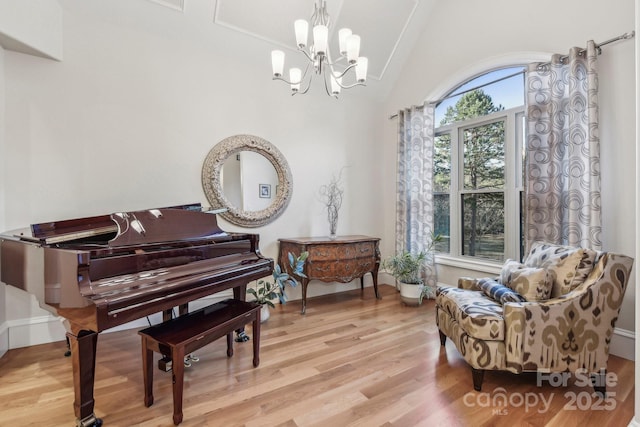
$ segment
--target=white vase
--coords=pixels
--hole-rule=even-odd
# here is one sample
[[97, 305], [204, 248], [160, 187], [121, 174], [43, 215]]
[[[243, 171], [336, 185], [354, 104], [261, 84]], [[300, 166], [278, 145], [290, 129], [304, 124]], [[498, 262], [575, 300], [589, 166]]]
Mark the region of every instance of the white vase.
[[268, 304], [262, 304], [261, 309], [260, 317], [260, 321], [261, 323], [265, 322], [269, 319], [270, 315], [270, 308]]
[[400, 282], [400, 293], [401, 301], [405, 304], [411, 306], [417, 306], [421, 304], [420, 297], [423, 290], [424, 286], [423, 284], [412, 284], [408, 283]]

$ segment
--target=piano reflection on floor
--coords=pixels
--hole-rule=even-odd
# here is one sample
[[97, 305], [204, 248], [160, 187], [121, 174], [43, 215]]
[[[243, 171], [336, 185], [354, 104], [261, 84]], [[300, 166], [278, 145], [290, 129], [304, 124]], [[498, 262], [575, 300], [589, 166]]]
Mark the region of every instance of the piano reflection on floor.
[[189, 302], [228, 289], [233, 289], [234, 298], [244, 300], [248, 282], [270, 275], [273, 269], [273, 261], [260, 255], [258, 234], [228, 233], [219, 228], [215, 214], [204, 212], [199, 204], [187, 205], [35, 224], [28, 228], [0, 234], [0, 279], [5, 283], [34, 294], [42, 307], [64, 318], [71, 350], [75, 392], [74, 409], [78, 426], [99, 426], [103, 422], [94, 415], [94, 381], [98, 332], [162, 311], [166, 320], [175, 306], [184, 315]]

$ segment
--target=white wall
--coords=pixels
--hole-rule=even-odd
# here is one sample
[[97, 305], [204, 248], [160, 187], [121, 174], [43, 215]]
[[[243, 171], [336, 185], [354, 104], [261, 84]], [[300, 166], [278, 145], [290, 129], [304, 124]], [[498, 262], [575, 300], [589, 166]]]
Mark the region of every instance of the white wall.
[[[363, 97], [344, 95], [339, 102], [325, 95], [323, 87], [315, 85], [308, 95], [291, 97], [286, 85], [271, 80], [270, 45], [211, 23], [214, 2], [189, 2], [184, 14], [145, 0], [103, 0], [99, 1], [61, 0], [64, 12], [64, 61], [57, 62], [9, 51], [5, 52], [6, 92], [6, 156], [2, 157], [6, 178], [5, 230], [39, 222], [197, 201], [207, 205], [200, 181], [202, 163], [213, 145], [233, 134], [253, 134], [267, 139], [283, 153], [290, 165], [293, 178], [292, 200], [284, 214], [271, 224], [248, 231], [259, 233], [261, 250], [267, 257], [277, 257], [277, 238], [328, 234], [328, 226], [317, 190], [344, 166], [345, 199], [338, 228], [340, 233], [377, 235], [381, 227], [379, 190], [372, 183], [380, 182], [378, 136], [381, 126], [375, 115], [381, 106]], [[22, 322], [21, 316], [40, 318], [45, 315], [27, 295], [11, 288], [6, 304], [10, 322]], [[310, 295], [349, 288], [345, 285], [319, 283], [310, 285]], [[226, 231], [247, 231], [219, 220]], [[291, 298], [299, 298], [299, 288], [289, 293]], [[57, 332], [51, 332], [58, 339], [64, 338]]]
[[[489, 2], [473, 2], [456, 0], [434, 4], [430, 20], [402, 72], [385, 106], [387, 115], [401, 108], [430, 99], [436, 99], [457, 84], [493, 67], [521, 62], [521, 58], [538, 58], [541, 54], [554, 52], [565, 53], [573, 46], [585, 46], [587, 40], [604, 41], [634, 29], [634, 0], [622, 0], [612, 3], [605, 0], [570, 0], [559, 2], [552, 0], [541, 0], [534, 2], [514, 2], [510, 0], [493, 0]], [[599, 59], [601, 163], [602, 177], [603, 233], [603, 249], [635, 256], [635, 157], [635, 57], [633, 40], [605, 46]], [[384, 120], [384, 139], [390, 142], [383, 145], [384, 199], [390, 201], [386, 205], [382, 238], [387, 254], [393, 251], [394, 222], [395, 214], [392, 199], [394, 193], [396, 120]], [[617, 327], [634, 335], [634, 318], [635, 280], [631, 280], [623, 305]], [[440, 270], [445, 274], [439, 278], [453, 283], [458, 272], [469, 273], [463, 269], [447, 267]], [[633, 343], [625, 355], [633, 357]]]

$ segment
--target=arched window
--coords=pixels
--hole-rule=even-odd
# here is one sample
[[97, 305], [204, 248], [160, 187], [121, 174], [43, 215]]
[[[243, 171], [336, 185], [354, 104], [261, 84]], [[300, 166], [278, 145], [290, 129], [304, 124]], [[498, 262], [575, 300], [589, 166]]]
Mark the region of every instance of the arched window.
[[524, 118], [524, 67], [511, 67], [489, 72], [471, 80], [453, 90], [446, 98], [437, 105], [435, 113], [434, 176], [435, 233], [445, 237], [436, 247], [437, 251], [455, 256], [467, 256], [499, 261], [511, 258], [519, 260], [522, 252], [522, 218]]

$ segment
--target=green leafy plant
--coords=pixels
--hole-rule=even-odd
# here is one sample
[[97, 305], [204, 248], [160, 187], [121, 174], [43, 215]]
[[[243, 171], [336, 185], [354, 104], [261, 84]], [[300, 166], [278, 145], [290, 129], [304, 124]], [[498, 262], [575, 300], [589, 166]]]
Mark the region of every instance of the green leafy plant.
[[383, 261], [381, 268], [389, 273], [400, 282], [412, 284], [422, 284], [423, 282], [421, 274], [423, 264], [427, 256], [427, 252], [423, 251], [415, 254], [406, 251], [399, 254], [397, 254]]
[[280, 265], [276, 264], [272, 273], [273, 281], [259, 280], [255, 289], [251, 288], [247, 289], [247, 293], [253, 295], [257, 303], [262, 304], [266, 304], [271, 307], [275, 307], [272, 301], [277, 298], [281, 304], [285, 304], [287, 300], [285, 289], [286, 284], [292, 287], [296, 287], [299, 283], [297, 278], [306, 277], [303, 272], [304, 264], [308, 256], [308, 252], [302, 252], [297, 258], [292, 253], [288, 253], [288, 258], [291, 274], [289, 274], [280, 267]]
[[[427, 249], [418, 253], [413, 253], [406, 251], [390, 257], [384, 260], [381, 265], [382, 270], [387, 272], [400, 282], [410, 284], [423, 285], [422, 273], [425, 261], [431, 254], [435, 245], [443, 240], [442, 235], [432, 235], [430, 243]], [[420, 303], [424, 297], [429, 296], [432, 291], [431, 287], [425, 286], [422, 290], [420, 296]]]

